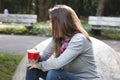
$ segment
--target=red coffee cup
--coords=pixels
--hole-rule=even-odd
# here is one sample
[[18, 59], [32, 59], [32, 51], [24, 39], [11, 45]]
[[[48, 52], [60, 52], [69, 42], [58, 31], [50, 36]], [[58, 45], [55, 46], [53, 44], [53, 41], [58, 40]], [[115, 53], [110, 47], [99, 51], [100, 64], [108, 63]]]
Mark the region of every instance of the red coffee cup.
[[39, 57], [39, 51], [35, 49], [31, 49], [27, 50], [28, 55], [28, 59], [30, 63], [34, 63], [38, 61]]

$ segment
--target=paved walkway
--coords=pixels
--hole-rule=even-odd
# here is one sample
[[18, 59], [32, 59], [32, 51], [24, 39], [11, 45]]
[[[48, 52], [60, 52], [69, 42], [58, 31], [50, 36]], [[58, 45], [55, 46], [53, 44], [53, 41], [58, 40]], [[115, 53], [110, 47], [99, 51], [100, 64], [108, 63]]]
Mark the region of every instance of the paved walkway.
[[[15, 54], [20, 54], [24, 55], [26, 52], [26, 50], [32, 48], [38, 44], [42, 41], [48, 39], [48, 37], [33, 36], [28, 36], [14, 35], [0, 35], [0, 52], [4, 53]], [[120, 53], [120, 41], [112, 40], [101, 40], [113, 48], [116, 52]]]
[[33, 36], [28, 36], [14, 35], [0, 35], [0, 52], [4, 53], [15, 54], [22, 54], [22, 55], [26, 54], [26, 50], [29, 49], [33, 48], [35, 46], [42, 41], [48, 38], [48, 37]]

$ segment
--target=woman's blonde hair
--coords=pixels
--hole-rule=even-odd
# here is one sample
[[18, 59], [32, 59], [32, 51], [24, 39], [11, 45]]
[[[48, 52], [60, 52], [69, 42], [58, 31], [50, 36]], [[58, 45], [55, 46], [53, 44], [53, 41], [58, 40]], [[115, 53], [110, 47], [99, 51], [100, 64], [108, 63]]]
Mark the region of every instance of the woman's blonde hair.
[[86, 36], [86, 38], [90, 41], [89, 35], [88, 34], [82, 26], [82, 25], [74, 10], [68, 6], [64, 5], [57, 5], [53, 7], [54, 8], [49, 9], [49, 15], [51, 19], [52, 25], [52, 32], [53, 38], [55, 42], [55, 48], [54, 46], [55, 56], [58, 57], [60, 52], [60, 48], [62, 44], [61, 45], [61, 40], [67, 37], [71, 37], [76, 33], [81, 33]]

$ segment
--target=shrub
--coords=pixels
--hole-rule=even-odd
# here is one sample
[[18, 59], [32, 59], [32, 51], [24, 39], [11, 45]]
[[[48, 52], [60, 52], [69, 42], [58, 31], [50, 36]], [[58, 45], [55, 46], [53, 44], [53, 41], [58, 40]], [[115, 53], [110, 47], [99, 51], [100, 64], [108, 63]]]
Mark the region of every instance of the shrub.
[[24, 27], [19, 28], [11, 27], [7, 27], [3, 28], [4, 27], [0, 28], [0, 32], [6, 34], [12, 34], [10, 33], [17, 34], [24, 34], [28, 32], [28, 29]]
[[13, 33], [18, 34], [25, 34], [29, 31], [28, 30], [27, 28], [15, 28], [14, 30], [13, 28]]
[[35, 24], [33, 28], [28, 32], [31, 34], [38, 35], [42, 35], [51, 36], [51, 32], [48, 27], [49, 23], [49, 21], [45, 21], [47, 22], [42, 22]]

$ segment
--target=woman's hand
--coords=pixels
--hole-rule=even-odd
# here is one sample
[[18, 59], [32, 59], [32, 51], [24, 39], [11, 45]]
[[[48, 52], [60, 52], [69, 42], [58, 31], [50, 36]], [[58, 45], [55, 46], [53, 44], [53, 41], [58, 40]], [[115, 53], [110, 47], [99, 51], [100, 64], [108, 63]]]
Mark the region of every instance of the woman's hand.
[[27, 68], [28, 66], [30, 70], [31, 69], [35, 68], [39, 69], [39, 64], [38, 63], [34, 64], [27, 63]]

